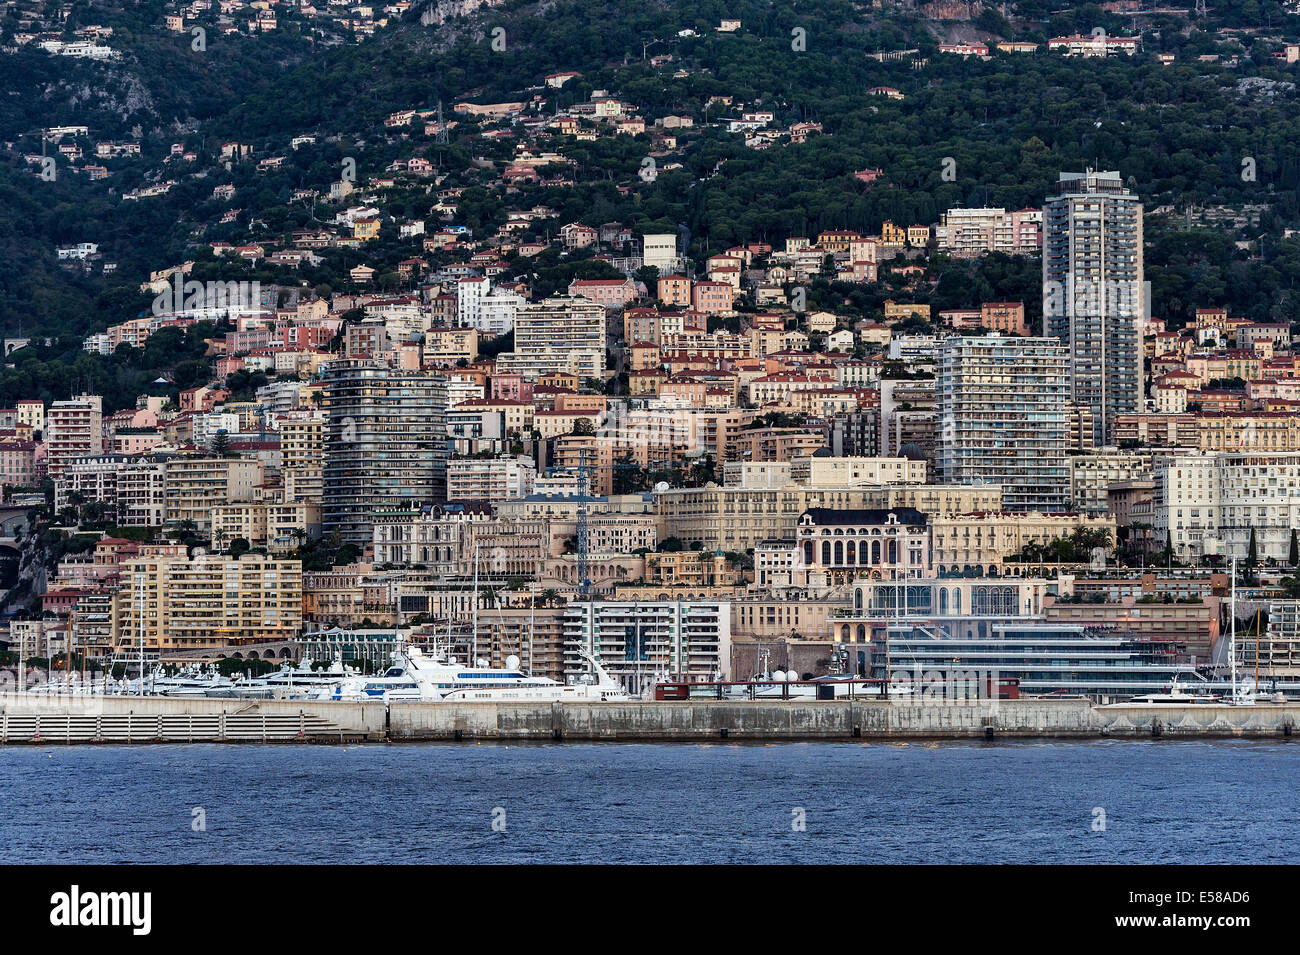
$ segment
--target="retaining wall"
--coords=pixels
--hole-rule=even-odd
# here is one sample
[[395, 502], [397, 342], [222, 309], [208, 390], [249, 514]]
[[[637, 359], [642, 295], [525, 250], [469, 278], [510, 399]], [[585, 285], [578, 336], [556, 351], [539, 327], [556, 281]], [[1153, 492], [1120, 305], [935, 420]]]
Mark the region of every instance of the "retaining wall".
[[0, 694], [0, 743], [199, 742], [312, 742], [454, 740], [769, 740], [1166, 737], [1173, 738], [1241, 737], [1288, 738], [1300, 724], [1300, 704], [1150, 706], [1095, 707], [1083, 700], [1037, 700], [965, 702], [809, 701], [568, 703], [560, 704], [510, 703], [399, 704], [107, 697], [77, 698]]

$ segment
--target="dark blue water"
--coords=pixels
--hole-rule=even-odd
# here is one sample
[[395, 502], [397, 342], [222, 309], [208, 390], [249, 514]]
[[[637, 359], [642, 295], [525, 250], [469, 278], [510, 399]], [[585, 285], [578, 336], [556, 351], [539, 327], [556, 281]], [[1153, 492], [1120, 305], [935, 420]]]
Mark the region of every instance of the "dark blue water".
[[[614, 744], [486, 745], [23, 747], [0, 748], [0, 863], [171, 863], [526, 862], [1165, 863], [1297, 862], [1300, 836], [1293, 824], [1300, 796], [1300, 746], [1278, 742], [1097, 742], [717, 745]], [[204, 810], [206, 831], [193, 831], [194, 808]], [[1093, 831], [1097, 808], [1105, 811], [1105, 831]], [[800, 809], [805, 831], [795, 828]]]

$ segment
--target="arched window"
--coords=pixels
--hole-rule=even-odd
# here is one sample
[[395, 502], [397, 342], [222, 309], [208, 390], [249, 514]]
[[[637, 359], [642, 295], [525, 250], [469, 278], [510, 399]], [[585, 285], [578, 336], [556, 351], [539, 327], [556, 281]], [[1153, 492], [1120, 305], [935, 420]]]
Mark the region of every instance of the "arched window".
[[871, 564], [876, 565], [880, 563], [881, 552], [880, 547], [880, 542], [874, 539], [871, 543]]
[[831, 546], [829, 541], [822, 541], [821, 561], [822, 565], [831, 565]]
[[846, 565], [857, 565], [857, 546], [856, 541], [851, 540], [847, 541], [845, 550], [846, 554]]
[[947, 587], [941, 587], [939, 594], [939, 612], [942, 614], [946, 614], [948, 610], [948, 600], [949, 596]]
[[888, 543], [888, 563], [892, 565], [898, 563], [898, 556], [897, 539], [890, 539]]
[[834, 544], [834, 562], [835, 566], [842, 566], [844, 562], [844, 554], [843, 541], [837, 540]]

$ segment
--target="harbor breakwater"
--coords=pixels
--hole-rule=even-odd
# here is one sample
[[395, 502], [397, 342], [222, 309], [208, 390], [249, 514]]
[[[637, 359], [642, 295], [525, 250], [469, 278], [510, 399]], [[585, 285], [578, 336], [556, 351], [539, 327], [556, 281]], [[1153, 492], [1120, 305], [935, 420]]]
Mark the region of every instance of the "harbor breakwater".
[[1290, 738], [1300, 725], [1300, 703], [1241, 706], [1210, 704], [1098, 707], [1084, 700], [942, 701], [807, 701], [567, 703], [358, 703], [109, 697], [38, 697], [0, 693], [0, 744], [233, 742], [484, 741], [742, 741], [1049, 738]]

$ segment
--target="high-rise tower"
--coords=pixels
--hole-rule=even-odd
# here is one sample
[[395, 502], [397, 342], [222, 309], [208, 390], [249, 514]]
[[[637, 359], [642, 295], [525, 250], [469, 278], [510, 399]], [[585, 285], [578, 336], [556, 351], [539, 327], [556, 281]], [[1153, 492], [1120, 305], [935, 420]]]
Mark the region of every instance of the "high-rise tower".
[[1044, 334], [1061, 339], [1070, 352], [1072, 400], [1091, 410], [1097, 444], [1108, 441], [1116, 415], [1142, 410], [1143, 378], [1140, 324], [1144, 313], [1143, 258], [1143, 214], [1140, 199], [1125, 187], [1117, 171], [1061, 174], [1058, 194], [1047, 199], [1044, 210], [1043, 271]]
[[380, 511], [443, 503], [446, 499], [446, 467], [449, 447], [445, 421], [447, 393], [445, 376], [393, 368], [370, 359], [344, 359], [330, 362], [323, 376], [326, 417], [322, 485], [322, 522], [325, 533], [339, 532], [343, 542], [362, 545], [371, 541], [375, 514]]

